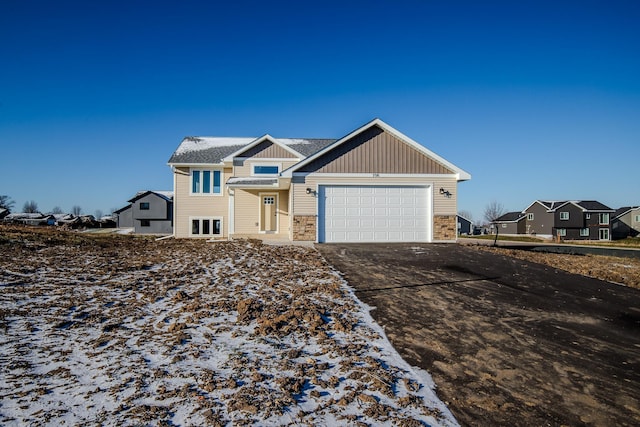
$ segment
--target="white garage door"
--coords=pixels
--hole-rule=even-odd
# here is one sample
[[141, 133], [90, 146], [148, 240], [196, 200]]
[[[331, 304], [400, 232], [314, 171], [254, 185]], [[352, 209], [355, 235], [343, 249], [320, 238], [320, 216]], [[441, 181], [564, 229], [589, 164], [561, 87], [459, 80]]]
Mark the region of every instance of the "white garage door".
[[428, 201], [428, 187], [422, 186], [330, 186], [319, 186], [319, 196], [318, 241], [323, 242], [423, 242], [428, 241], [431, 218]]

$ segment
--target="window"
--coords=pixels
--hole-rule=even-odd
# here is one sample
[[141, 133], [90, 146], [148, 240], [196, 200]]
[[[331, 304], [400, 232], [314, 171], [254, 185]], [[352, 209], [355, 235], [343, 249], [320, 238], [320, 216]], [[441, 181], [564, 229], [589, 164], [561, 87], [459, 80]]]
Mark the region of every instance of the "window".
[[557, 234], [558, 236], [562, 236], [562, 237], [566, 236], [566, 229], [557, 229]]
[[222, 178], [222, 174], [220, 170], [195, 170], [191, 170], [191, 194], [204, 194], [202, 195], [211, 194], [218, 195], [222, 194], [222, 188], [221, 184]]
[[583, 228], [581, 229], [580, 230], [580, 236], [583, 237], [589, 237], [589, 229], [587, 228]]
[[608, 225], [609, 223], [609, 213], [600, 213], [599, 216], [599, 224], [602, 225]]
[[142, 210], [149, 210], [149, 202], [140, 202], [139, 205], [139, 209]]
[[640, 222], [640, 215], [635, 215], [634, 220], [636, 222]]
[[587, 220], [591, 218], [591, 217], [590, 213], [586, 213], [585, 216], [585, 217]]
[[569, 218], [569, 212], [560, 212], [560, 220], [568, 220]]
[[506, 223], [502, 223], [504, 224], [501, 224], [502, 228], [507, 228], [507, 224]]
[[209, 217], [207, 218], [190, 218], [190, 236], [196, 236], [207, 237], [220, 236], [222, 233], [222, 218], [215, 218]]
[[609, 240], [609, 229], [607, 228], [603, 228], [605, 229], [599, 229], [599, 239], [602, 240]]
[[281, 166], [277, 165], [254, 164], [252, 167], [252, 175], [278, 175], [280, 171], [280, 167]]
[[529, 221], [533, 221], [534, 219], [534, 213], [528, 213], [527, 216], [527, 220]]
[[141, 219], [140, 222], [141, 227], [150, 227], [150, 220], [146, 219]]

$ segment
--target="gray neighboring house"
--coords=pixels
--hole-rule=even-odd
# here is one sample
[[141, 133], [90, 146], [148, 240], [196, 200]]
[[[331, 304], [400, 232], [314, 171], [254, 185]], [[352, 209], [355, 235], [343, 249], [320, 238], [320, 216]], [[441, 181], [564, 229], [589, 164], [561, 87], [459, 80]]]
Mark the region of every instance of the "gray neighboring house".
[[460, 215], [457, 215], [457, 225], [458, 235], [472, 235], [473, 233], [474, 228], [473, 223], [472, 221]]
[[493, 223], [496, 225], [498, 234], [505, 235], [510, 235], [525, 234], [525, 215], [521, 212], [509, 212], [496, 219]]
[[117, 216], [117, 228], [132, 228], [135, 233], [140, 234], [173, 234], [173, 192], [169, 191], [154, 191], [148, 190], [139, 192], [132, 199], [128, 200], [128, 205], [114, 212]]
[[567, 201], [558, 205], [552, 210], [554, 217], [554, 222], [553, 235], [568, 240], [611, 240], [611, 220], [615, 211], [607, 206], [597, 201]]
[[0, 219], [2, 219], [9, 215], [10, 213], [10, 211], [8, 209], [4, 208], [0, 208]]
[[640, 206], [634, 207], [624, 207], [620, 208], [613, 214], [612, 225], [612, 239], [616, 240], [631, 237], [638, 237], [640, 234]]
[[522, 213], [525, 217], [525, 231], [521, 234], [527, 234], [545, 238], [552, 238], [554, 234], [553, 232], [554, 224], [554, 209], [557, 207], [567, 202], [563, 201], [550, 201], [536, 200], [527, 207]]

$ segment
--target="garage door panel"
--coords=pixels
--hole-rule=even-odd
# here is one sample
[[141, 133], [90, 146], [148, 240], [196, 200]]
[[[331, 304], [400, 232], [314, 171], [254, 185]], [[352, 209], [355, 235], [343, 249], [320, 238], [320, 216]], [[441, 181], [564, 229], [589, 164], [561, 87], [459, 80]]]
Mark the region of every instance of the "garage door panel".
[[372, 242], [429, 241], [428, 227], [431, 222], [430, 210], [427, 202], [429, 197], [428, 187], [422, 186], [333, 186], [320, 186], [319, 219], [319, 241], [334, 242]]

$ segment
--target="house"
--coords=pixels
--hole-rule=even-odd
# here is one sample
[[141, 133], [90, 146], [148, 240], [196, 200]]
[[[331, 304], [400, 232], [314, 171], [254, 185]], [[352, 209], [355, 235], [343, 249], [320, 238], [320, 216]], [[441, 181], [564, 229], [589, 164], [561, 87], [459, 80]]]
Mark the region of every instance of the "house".
[[55, 225], [55, 218], [53, 215], [38, 212], [34, 213], [11, 213], [5, 216], [3, 220], [11, 223], [15, 223], [36, 226]]
[[458, 235], [472, 235], [474, 230], [473, 222], [463, 216], [459, 215], [457, 215], [457, 225]]
[[559, 204], [552, 210], [554, 217], [553, 235], [568, 240], [611, 240], [611, 216], [616, 211], [597, 201], [568, 201]]
[[457, 182], [471, 179], [469, 174], [398, 131], [379, 119], [375, 119], [339, 139], [307, 139], [275, 138], [267, 134], [257, 138], [185, 137], [169, 160], [174, 175], [174, 236], [178, 238], [232, 238], [253, 237], [299, 241], [328, 242], [451, 242], [456, 240]]
[[114, 212], [117, 218], [116, 221], [118, 228], [132, 228], [135, 233], [142, 234], [173, 234], [173, 192], [169, 191], [154, 191], [148, 190], [138, 192], [135, 196], [128, 201], [128, 205]]
[[629, 237], [637, 237], [640, 233], [640, 207], [636, 206], [637, 207], [622, 207], [614, 212], [612, 222], [612, 239], [616, 240], [619, 239], [623, 239]]
[[4, 208], [0, 208], [0, 220], [4, 218], [10, 214], [10, 211], [8, 209]]
[[525, 234], [526, 226], [525, 219], [525, 215], [521, 212], [509, 212], [492, 221], [496, 226], [496, 230], [497, 234], [504, 235], [510, 235]]
[[521, 212], [525, 215], [525, 230], [523, 234], [528, 234], [543, 238], [553, 238], [554, 218], [554, 209], [558, 206], [566, 202], [536, 200]]

